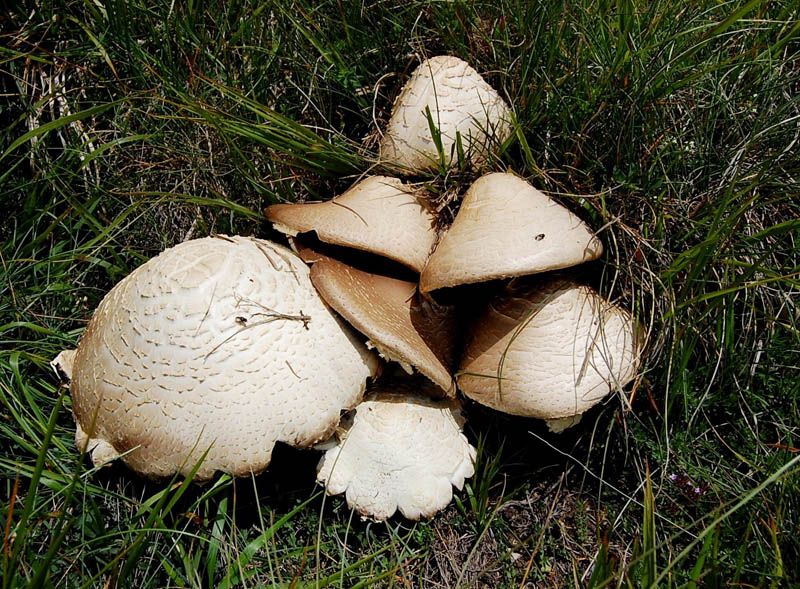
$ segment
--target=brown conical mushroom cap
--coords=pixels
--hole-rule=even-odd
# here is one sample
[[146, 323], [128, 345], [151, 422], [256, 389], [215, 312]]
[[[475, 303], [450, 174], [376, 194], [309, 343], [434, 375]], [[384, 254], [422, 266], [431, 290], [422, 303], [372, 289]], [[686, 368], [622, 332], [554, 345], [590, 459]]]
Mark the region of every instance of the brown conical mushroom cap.
[[602, 244], [582, 221], [567, 209], [540, 192], [524, 180], [511, 173], [493, 173], [481, 177], [468, 189], [453, 224], [440, 241], [422, 273], [420, 280], [420, 290], [424, 293], [440, 288], [549, 271], [568, 267], [598, 258], [602, 253]]
[[330, 258], [324, 258], [314, 263], [311, 270], [312, 282], [324, 300], [357, 329], [367, 336], [383, 357], [399, 363], [408, 371], [413, 366], [449, 395], [454, 395], [455, 389], [450, 370], [453, 358], [455, 322], [453, 310], [422, 299], [415, 294], [417, 284], [362, 271]]
[[358, 405], [352, 418], [344, 419], [337, 433], [338, 441], [328, 449], [318, 465], [317, 479], [331, 495], [345, 493], [348, 505], [363, 515], [379, 520], [388, 519], [398, 510], [406, 517], [413, 520], [431, 516], [447, 506], [451, 499], [453, 485], [460, 490], [466, 478], [473, 476], [476, 451], [461, 432], [464, 423], [460, 403], [454, 399], [432, 401], [425, 391], [411, 383], [390, 381], [376, 386], [366, 400]]
[[425, 61], [416, 69], [398, 97], [380, 147], [380, 159], [385, 162], [399, 165], [414, 171], [422, 171], [434, 168], [438, 165], [439, 155], [431, 134], [426, 108], [430, 110], [433, 122], [441, 134], [442, 145], [448, 166], [459, 134], [468, 160], [477, 164], [485, 160], [492, 144], [501, 145], [511, 134], [511, 111], [499, 94], [471, 67], [461, 59], [451, 56], [437, 56]]
[[590, 288], [568, 279], [557, 277], [509, 286], [505, 294], [497, 298], [470, 328], [470, 335], [460, 367], [459, 388], [470, 398], [501, 411], [522, 416], [550, 419], [566, 418], [584, 412], [607, 395], [610, 390], [620, 388], [635, 377], [640, 357], [641, 334], [635, 321], [627, 311], [606, 301]]
[[290, 250], [263, 240], [237, 237], [217, 237], [183, 242], [147, 262], [117, 284], [101, 302], [81, 338], [70, 373], [68, 366], [69, 355], [60, 355], [57, 364], [69, 378], [73, 409], [77, 424], [76, 443], [90, 452], [96, 465], [128, 451], [123, 460], [139, 473], [156, 478], [188, 473], [207, 450], [196, 479], [208, 479], [218, 470], [239, 476], [263, 470], [268, 464], [276, 440], [303, 447], [327, 438], [338, 424], [341, 410], [356, 406], [364, 392], [367, 378], [376, 372], [378, 361], [322, 301], [310, 282], [308, 267]]
[[425, 205], [416, 190], [398, 179], [384, 176], [374, 176], [361, 181], [342, 194], [327, 202], [302, 204], [282, 204], [269, 206], [265, 212], [268, 219], [274, 223], [275, 228], [290, 235], [314, 231], [320, 240], [332, 244], [350, 247], [379, 254], [404, 264], [417, 272], [421, 271], [432, 249], [436, 236], [434, 215]]

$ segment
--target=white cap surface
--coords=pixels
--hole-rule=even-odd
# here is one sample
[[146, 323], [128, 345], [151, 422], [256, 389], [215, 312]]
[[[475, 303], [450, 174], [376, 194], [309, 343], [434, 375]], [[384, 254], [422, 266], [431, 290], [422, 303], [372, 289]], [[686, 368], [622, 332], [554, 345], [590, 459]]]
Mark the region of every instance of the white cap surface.
[[424, 293], [440, 288], [549, 271], [568, 267], [598, 258], [603, 252], [602, 244], [593, 234], [586, 224], [564, 207], [539, 191], [523, 179], [511, 173], [492, 173], [479, 178], [467, 191], [452, 226], [441, 238], [421, 275], [420, 290]]
[[[457, 384], [464, 394], [480, 403], [510, 414], [551, 420], [573, 416], [582, 413], [600, 401], [611, 391], [622, 387], [635, 377], [640, 359], [641, 334], [633, 317], [625, 310], [606, 301], [590, 288], [568, 279], [556, 277], [509, 286], [505, 294], [498, 297], [470, 328], [470, 336], [462, 360]], [[554, 424], [565, 426], [565, 421]]]
[[358, 406], [351, 420], [345, 420], [338, 434], [339, 442], [327, 451], [319, 463], [317, 479], [331, 495], [345, 493], [348, 505], [363, 515], [379, 520], [388, 519], [398, 510], [407, 518], [415, 520], [421, 517], [430, 517], [448, 505], [452, 498], [452, 486], [461, 489], [465, 480], [474, 474], [475, 449], [461, 432], [464, 421], [457, 400], [432, 401], [423, 391], [415, 390], [414, 384], [391, 381], [381, 385]]
[[491, 148], [503, 143], [512, 133], [510, 108], [495, 90], [466, 62], [453, 56], [438, 56], [424, 61], [413, 73], [395, 102], [392, 115], [380, 146], [380, 159], [385, 162], [399, 165], [416, 172], [436, 168], [439, 157], [430, 129], [426, 108], [430, 109], [434, 126], [439, 130], [447, 166], [455, 157], [456, 138], [459, 133], [467, 159], [475, 164], [483, 162]]
[[74, 414], [78, 423], [77, 443], [88, 442], [88, 449], [99, 448], [104, 458], [136, 448], [123, 458], [134, 470], [150, 477], [166, 477], [178, 471], [186, 475], [207, 449], [209, 451], [195, 478], [208, 479], [218, 470], [237, 475], [262, 471], [269, 463], [274, 442], [281, 441], [303, 448], [328, 437], [339, 421], [340, 411], [355, 406], [363, 395], [367, 378], [377, 370], [377, 359], [327, 307], [311, 285], [308, 267], [288, 249], [258, 239], [220, 236], [183, 242], [144, 264], [115, 286], [101, 302], [85, 331], [75, 355], [70, 386]]
[[267, 208], [265, 214], [278, 230], [293, 235], [314, 230], [321, 241], [379, 254], [404, 264], [417, 272], [421, 271], [432, 249], [436, 238], [435, 219], [431, 210], [425, 205], [419, 192], [398, 179], [384, 176], [372, 176], [358, 183], [341, 195], [323, 203], [285, 204], [273, 205]]

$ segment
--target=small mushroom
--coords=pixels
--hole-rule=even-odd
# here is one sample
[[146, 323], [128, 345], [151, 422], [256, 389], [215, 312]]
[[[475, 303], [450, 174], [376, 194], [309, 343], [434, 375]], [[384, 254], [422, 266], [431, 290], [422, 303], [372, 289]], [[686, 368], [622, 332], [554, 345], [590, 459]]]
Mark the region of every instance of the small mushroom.
[[322, 203], [272, 205], [264, 212], [276, 229], [291, 236], [301, 233], [314, 231], [320, 240], [327, 243], [354, 248], [382, 255], [405, 265], [419, 273], [422, 269], [431, 251], [436, 238], [433, 215], [416, 190], [398, 179], [384, 176], [372, 176], [358, 183], [341, 195]]
[[338, 424], [341, 410], [355, 407], [364, 393], [367, 378], [376, 373], [378, 361], [322, 301], [310, 283], [308, 267], [290, 250], [269, 242], [249, 238], [220, 236], [183, 242], [137, 268], [107, 294], [90, 320], [74, 356], [69, 387], [77, 426], [76, 445], [91, 452], [96, 465], [122, 454], [129, 467], [149, 477], [165, 477], [177, 472], [187, 475], [207, 451], [196, 475], [197, 480], [208, 479], [218, 470], [237, 475], [260, 472], [267, 466], [276, 440], [304, 448], [327, 438]]
[[452, 498], [452, 486], [461, 489], [465, 480], [473, 475], [476, 452], [461, 432], [464, 423], [459, 402], [453, 399], [434, 401], [413, 382], [390, 381], [379, 386], [357, 407], [352, 418], [344, 420], [337, 434], [338, 440], [329, 446], [318, 466], [317, 479], [331, 495], [345, 493], [348, 506], [365, 515], [380, 521], [389, 518], [398, 510], [408, 519], [416, 520], [422, 517], [429, 517], [447, 506]]
[[454, 360], [455, 318], [452, 308], [423, 300], [416, 295], [417, 284], [381, 275], [365, 272], [331, 258], [322, 258], [314, 263], [311, 270], [311, 280], [323, 299], [358, 330], [369, 338], [368, 345], [374, 346], [385, 359], [397, 362], [410, 374], [413, 366], [450, 396], [456, 394], [450, 368]]
[[447, 165], [451, 163], [459, 136], [468, 161], [476, 165], [486, 160], [492, 143], [500, 145], [510, 137], [512, 130], [510, 108], [495, 90], [466, 62], [453, 56], [438, 56], [424, 61], [413, 73], [395, 102], [392, 114], [380, 146], [380, 160], [387, 163], [399, 165], [413, 172], [425, 171], [436, 167], [439, 161], [439, 154], [432, 136], [427, 113], [429, 108], [434, 126], [438, 129]]
[[63, 384], [69, 385], [72, 377], [72, 372], [76, 350], [63, 350], [49, 363], [56, 375]]
[[633, 317], [625, 310], [604, 300], [592, 289], [567, 278], [548, 277], [510, 285], [470, 327], [470, 337], [461, 362], [458, 384], [464, 394], [480, 403], [510, 414], [554, 420], [553, 427], [562, 429], [577, 421], [560, 419], [579, 415], [603, 399], [610, 391], [621, 388], [635, 377], [640, 359], [641, 332]]
[[603, 252], [602, 244], [581, 220], [564, 207], [540, 192], [524, 180], [511, 173], [492, 173], [479, 178], [468, 190], [451, 227], [441, 238], [421, 275], [420, 292], [426, 293], [440, 288], [537, 273], [564, 268], [598, 258]]

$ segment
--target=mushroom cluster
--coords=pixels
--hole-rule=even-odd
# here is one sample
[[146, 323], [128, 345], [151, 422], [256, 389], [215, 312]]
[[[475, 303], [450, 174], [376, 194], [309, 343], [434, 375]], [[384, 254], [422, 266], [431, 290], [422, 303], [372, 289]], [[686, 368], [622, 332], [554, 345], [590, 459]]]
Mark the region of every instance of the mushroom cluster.
[[[451, 226], [442, 233], [426, 191], [389, 176], [369, 176], [328, 202], [272, 205], [265, 215], [287, 237], [292, 249], [254, 238], [216, 236], [182, 243], [141, 266], [109, 291], [92, 318], [76, 351], [62, 352], [52, 364], [69, 383], [77, 429], [75, 443], [99, 465], [120, 456], [134, 471], [153, 477], [192, 473], [200, 481], [221, 470], [238, 476], [265, 469], [276, 441], [324, 450], [316, 478], [330, 494], [344, 493], [349, 506], [366, 516], [385, 520], [398, 510], [407, 518], [427, 517], [444, 508], [474, 470], [475, 451], [462, 432], [464, 422], [458, 393], [502, 412], [547, 420], [554, 431], [574, 424], [583, 412], [636, 377], [643, 340], [635, 318], [562, 269], [599, 258], [603, 250], [600, 240], [577, 216], [512, 172], [484, 174], [469, 187]], [[471, 66], [455, 57], [443, 56], [423, 61], [400, 93], [380, 147], [380, 161], [414, 175], [451, 160], [456, 152], [476, 168], [511, 136], [511, 109]], [[483, 301], [472, 285], [491, 281], [493, 296]], [[365, 398], [366, 379], [376, 379]]]

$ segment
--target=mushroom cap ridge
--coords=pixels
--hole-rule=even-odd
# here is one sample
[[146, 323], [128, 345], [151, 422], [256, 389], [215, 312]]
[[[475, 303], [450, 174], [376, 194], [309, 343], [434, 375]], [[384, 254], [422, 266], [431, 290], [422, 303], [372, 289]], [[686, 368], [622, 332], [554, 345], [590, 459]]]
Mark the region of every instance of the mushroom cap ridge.
[[416, 172], [435, 168], [440, 157], [431, 134], [426, 108], [430, 109], [433, 121], [440, 133], [447, 166], [459, 134], [468, 159], [476, 165], [486, 159], [492, 142], [502, 143], [512, 134], [511, 110], [497, 92], [466, 62], [456, 57], [444, 55], [427, 59], [414, 71], [395, 102], [392, 114], [380, 146], [380, 160], [407, 168]]
[[440, 288], [561, 269], [598, 258], [603, 252], [602, 244], [582, 221], [567, 209], [537, 190], [526, 181], [512, 173], [492, 173], [479, 178], [468, 190], [451, 227], [441, 238], [420, 277], [420, 289], [423, 294]]
[[398, 508], [405, 517], [413, 520], [431, 516], [446, 506], [452, 498], [452, 486], [461, 489], [465, 479], [473, 475], [476, 451], [461, 432], [464, 422], [459, 402], [453, 399], [433, 401], [423, 392], [404, 382], [390, 381], [376, 386], [373, 392], [356, 409], [352, 419], [343, 421], [338, 443], [329, 448], [319, 463], [317, 479], [331, 495], [345, 493], [348, 505], [363, 515], [379, 520], [390, 518]]
[[449, 395], [455, 395], [455, 386], [450, 369], [454, 359], [454, 334], [456, 329], [454, 310], [416, 296], [417, 284], [363, 271], [323, 255], [311, 268], [311, 280], [324, 300], [357, 329], [370, 338], [370, 342], [387, 359], [415, 367]]
[[374, 176], [365, 179], [330, 201], [319, 203], [281, 204], [269, 206], [265, 212], [267, 218], [275, 224], [275, 228], [291, 235], [314, 231], [321, 241], [337, 245], [350, 247], [379, 254], [404, 264], [418, 273], [422, 270], [433, 247], [436, 237], [434, 215], [424, 203], [418, 192], [398, 179], [384, 176]]
[[269, 463], [274, 442], [281, 441], [297, 446], [309, 446], [328, 436], [338, 423], [341, 410], [355, 406], [363, 394], [367, 378], [377, 370], [377, 360], [321, 300], [309, 281], [309, 270], [295, 254], [276, 244], [251, 238], [223, 237], [192, 240], [179, 244], [142, 265], [114, 287], [100, 303], [84, 333], [75, 355], [70, 390], [81, 440], [109, 455], [109, 446], [119, 453], [130, 451], [123, 459], [136, 471], [150, 477], [166, 477], [178, 471], [186, 475], [207, 449], [208, 453], [195, 476], [200, 480], [210, 478], [217, 469], [237, 476], [263, 470]]
[[470, 334], [461, 363], [458, 384], [464, 394], [474, 400], [500, 411], [516, 415], [546, 419], [564, 418], [582, 413], [601, 400], [613, 389], [621, 388], [636, 376], [641, 353], [641, 332], [633, 317], [625, 310], [606, 301], [592, 289], [569, 279], [556, 276], [531, 280], [509, 286], [470, 327]]

